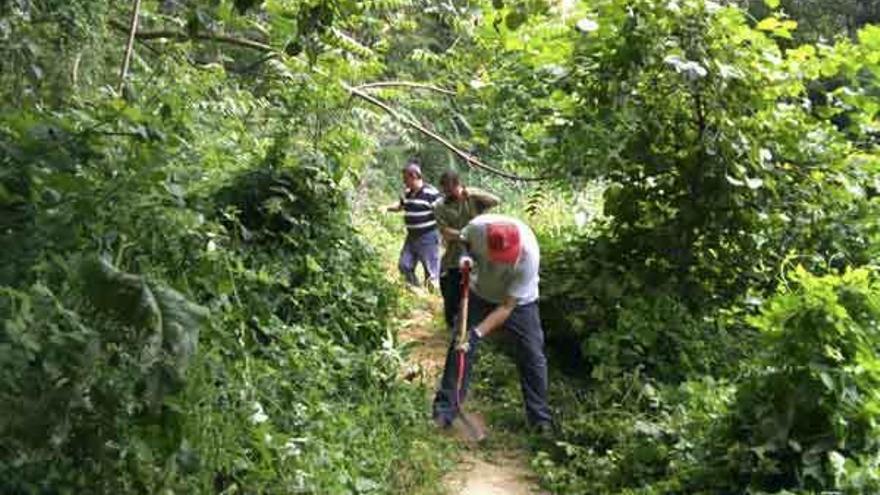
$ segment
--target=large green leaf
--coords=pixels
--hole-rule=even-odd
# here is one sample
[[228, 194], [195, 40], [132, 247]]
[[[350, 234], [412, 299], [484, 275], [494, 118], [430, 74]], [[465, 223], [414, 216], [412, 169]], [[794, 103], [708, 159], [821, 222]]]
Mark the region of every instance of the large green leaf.
[[145, 366], [157, 366], [156, 372], [161, 374], [167, 386], [174, 388], [182, 382], [190, 360], [196, 351], [200, 328], [209, 314], [205, 308], [190, 301], [177, 291], [157, 284], [150, 284], [143, 277], [119, 271], [103, 258], [93, 257], [83, 262], [81, 270], [86, 297], [96, 310], [109, 316], [127, 327], [139, 330], [144, 333], [138, 341], [143, 345], [141, 351]]

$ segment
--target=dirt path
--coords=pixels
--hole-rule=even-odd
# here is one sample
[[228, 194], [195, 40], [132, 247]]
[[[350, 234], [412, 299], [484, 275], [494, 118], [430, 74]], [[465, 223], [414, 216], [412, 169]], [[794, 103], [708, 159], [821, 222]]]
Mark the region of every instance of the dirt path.
[[[444, 485], [449, 495], [527, 495], [546, 494], [538, 489], [533, 473], [529, 471], [526, 453], [518, 450], [491, 448], [491, 443], [476, 445], [468, 436], [457, 420], [451, 433], [461, 445], [462, 455], [456, 468], [444, 478]], [[406, 374], [411, 379], [423, 380], [431, 390], [436, 386], [442, 369], [448, 344], [446, 332], [439, 320], [442, 308], [442, 302], [439, 297], [425, 294], [414, 295], [415, 302], [409, 319], [401, 322], [400, 339], [410, 346], [410, 362]], [[475, 420], [485, 424], [479, 413], [471, 412]], [[491, 425], [485, 425], [489, 437], [493, 434]]]

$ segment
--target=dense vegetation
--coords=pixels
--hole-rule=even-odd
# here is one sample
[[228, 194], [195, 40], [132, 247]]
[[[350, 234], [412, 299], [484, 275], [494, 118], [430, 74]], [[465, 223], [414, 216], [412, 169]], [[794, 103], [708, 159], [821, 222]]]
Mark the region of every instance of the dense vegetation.
[[[345, 91], [306, 60], [263, 60], [265, 54], [239, 47], [141, 42], [121, 93], [115, 90], [126, 37], [112, 26], [129, 15], [117, 2], [6, 2], [2, 8], [3, 47], [0, 174], [3, 328], [0, 337], [0, 400], [5, 405], [0, 424], [0, 493], [249, 493], [413, 491], [432, 481], [442, 450], [427, 433], [422, 392], [397, 381], [401, 355], [389, 330], [398, 300], [374, 251], [358, 236], [352, 224], [349, 193], [374, 143], [353, 123], [337, 116], [348, 112]], [[241, 13], [230, 4], [192, 5], [143, 2], [141, 30], [178, 28], [186, 33], [233, 28], [270, 30], [257, 13]], [[321, 17], [304, 5], [300, 26], [318, 41]], [[325, 63], [346, 63], [338, 54]], [[273, 24], [288, 17], [272, 14]]]
[[[877, 2], [650, 0], [586, 0], [582, 2], [378, 0], [158, 1], [14, 0], [0, 4], [0, 373], [0, 493], [410, 493], [437, 490], [448, 446], [428, 429], [425, 391], [399, 380], [404, 354], [394, 333], [394, 316], [407, 309], [385, 270], [397, 239], [390, 219], [370, 218], [380, 200], [396, 189], [401, 160], [418, 154], [431, 181], [446, 167], [464, 168], [461, 156], [477, 156], [498, 170], [472, 170], [466, 180], [503, 194], [505, 211], [528, 218], [539, 233], [544, 254], [542, 314], [554, 365], [551, 394], [559, 425], [555, 440], [533, 442], [533, 467], [553, 493], [871, 493], [880, 491], [880, 360], [880, 282], [874, 261], [880, 249], [878, 223], [880, 27]], [[501, 423], [521, 428], [511, 366], [488, 356], [477, 386]], [[500, 179], [498, 172], [544, 179], [540, 182]], [[131, 8], [137, 9], [137, 34], [129, 44]], [[419, 84], [373, 87], [368, 83], [396, 81]]]

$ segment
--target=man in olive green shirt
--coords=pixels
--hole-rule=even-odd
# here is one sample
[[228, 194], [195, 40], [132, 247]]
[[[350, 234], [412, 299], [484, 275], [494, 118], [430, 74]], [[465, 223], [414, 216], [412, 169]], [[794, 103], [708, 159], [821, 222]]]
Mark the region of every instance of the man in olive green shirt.
[[452, 329], [455, 317], [459, 309], [461, 290], [461, 273], [459, 267], [459, 259], [464, 253], [464, 247], [460, 239], [461, 231], [472, 219], [500, 203], [500, 199], [494, 195], [476, 188], [467, 188], [463, 185], [457, 172], [450, 170], [441, 175], [441, 187], [444, 197], [435, 204], [434, 213], [439, 230], [444, 241], [445, 251], [441, 261], [440, 287], [444, 302], [444, 316], [448, 328]]

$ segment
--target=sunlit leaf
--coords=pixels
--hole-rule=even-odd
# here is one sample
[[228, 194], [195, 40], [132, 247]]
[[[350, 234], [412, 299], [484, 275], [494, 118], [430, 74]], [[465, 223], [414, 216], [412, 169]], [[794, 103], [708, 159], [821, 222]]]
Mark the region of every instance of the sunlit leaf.
[[598, 30], [599, 26], [597, 22], [589, 18], [585, 18], [577, 21], [576, 26], [578, 30], [584, 33], [590, 33]]

